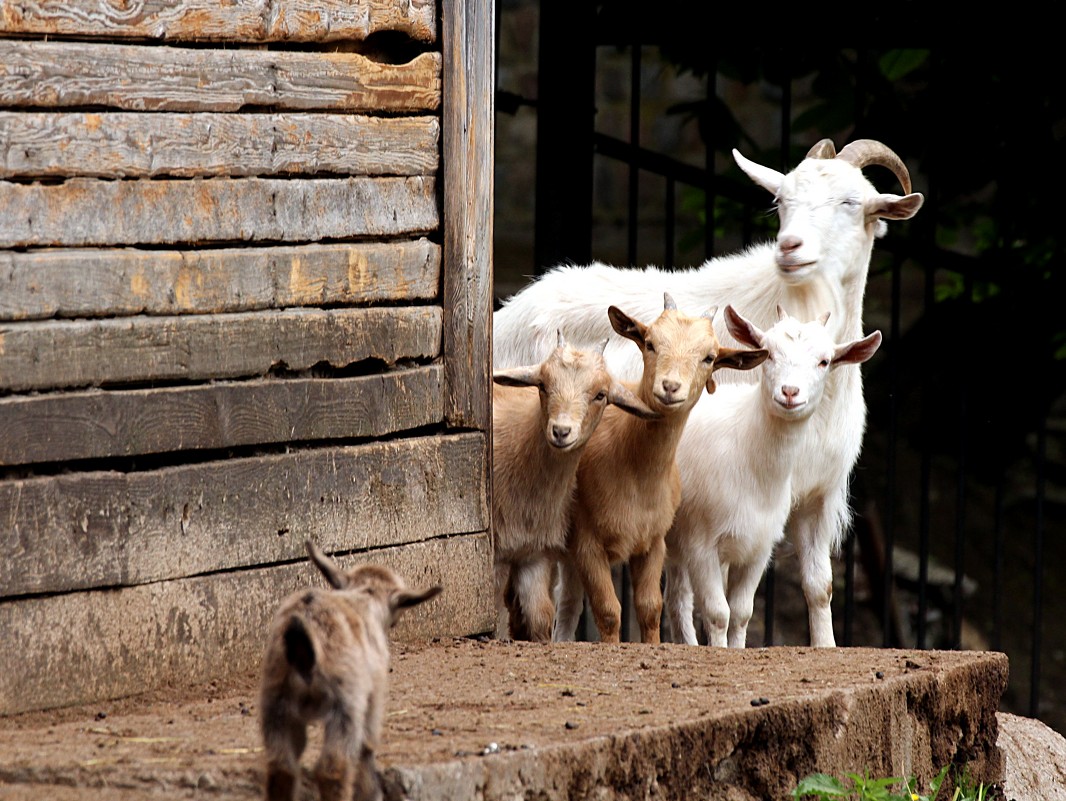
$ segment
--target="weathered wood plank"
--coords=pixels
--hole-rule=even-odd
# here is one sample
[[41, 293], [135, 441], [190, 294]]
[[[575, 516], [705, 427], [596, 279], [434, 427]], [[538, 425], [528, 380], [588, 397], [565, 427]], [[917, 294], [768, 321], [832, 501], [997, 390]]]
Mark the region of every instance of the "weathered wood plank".
[[337, 53], [199, 49], [57, 42], [26, 42], [0, 39], [0, 106], [38, 108], [92, 106], [138, 111], [238, 111], [244, 108], [282, 110], [415, 113], [438, 110], [441, 94], [441, 54], [424, 52], [406, 64], [384, 64], [355, 53]]
[[28, 252], [0, 252], [0, 320], [21, 320], [54, 317], [85, 317], [233, 312], [297, 306], [346, 305], [386, 301], [426, 302], [438, 297], [440, 283], [440, 246], [423, 238], [419, 240], [240, 249], [223, 248], [174, 251], [119, 249], [68, 249]]
[[449, 4], [452, 13], [443, 15], [444, 78], [448, 91], [443, 110], [442, 135], [443, 154], [442, 159], [445, 216], [443, 220], [444, 310], [445, 416], [454, 425], [487, 429], [491, 427], [490, 389], [492, 286], [493, 175], [494, 77], [494, 8], [491, 0]]
[[437, 365], [356, 378], [256, 380], [244, 382], [117, 392], [95, 391], [0, 398], [0, 466], [160, 453], [184, 450], [218, 449], [249, 445], [361, 437], [375, 437], [441, 422], [441, 366]]
[[436, 307], [388, 308], [280, 311], [176, 317], [132, 317], [112, 319], [6, 323], [0, 327], [0, 388], [16, 392], [165, 380], [199, 380], [262, 376], [277, 368], [300, 372], [321, 363], [340, 368], [369, 359], [379, 359], [390, 365], [400, 360], [433, 358], [440, 353], [441, 311]]
[[165, 244], [246, 241], [316, 241], [328, 238], [417, 234], [433, 231], [439, 223], [434, 179], [430, 177], [318, 179], [302, 181], [252, 178], [239, 179], [110, 181], [79, 177], [55, 185], [0, 183], [0, 247], [83, 246], [120, 244]]
[[233, 42], [365, 40], [371, 34], [382, 31], [399, 31], [417, 40], [431, 42], [436, 38], [436, 3], [432, 0], [319, 0], [278, 0], [250, 2], [220, 3], [215, 0], [144, 0], [135, 4], [110, 0], [0, 0], [0, 33], [70, 35], [82, 37], [130, 37], [180, 41], [222, 40]]
[[[207, 576], [118, 590], [78, 593], [0, 603], [0, 623], [6, 654], [17, 654], [0, 673], [0, 715], [125, 696], [171, 683], [193, 683], [233, 673], [257, 670], [261, 657], [267, 623], [282, 599], [291, 592], [322, 583], [316, 571], [306, 560], [276, 567]], [[406, 614], [391, 635], [398, 641], [415, 641], [437, 636], [462, 636], [492, 629], [491, 549], [487, 534], [474, 534], [378, 551], [338, 560], [345, 568], [358, 561], [372, 561], [393, 567], [414, 585], [440, 583], [445, 590], [431, 602]]]
[[301, 558], [304, 538], [311, 537], [330, 549], [369, 549], [488, 529], [487, 501], [478, 476], [485, 463], [485, 436], [476, 434], [410, 438], [352, 446], [294, 451], [286, 454], [241, 458], [128, 473], [110, 472], [77, 473], [0, 481], [0, 593], [3, 597], [145, 583]]
[[175, 176], [179, 177], [264, 176], [286, 174], [375, 175], [431, 175], [437, 172], [439, 123], [436, 117], [383, 118], [333, 114], [230, 114], [48, 113], [0, 112], [0, 142], [4, 143], [0, 164], [0, 178], [42, 178], [88, 176], [109, 178]]

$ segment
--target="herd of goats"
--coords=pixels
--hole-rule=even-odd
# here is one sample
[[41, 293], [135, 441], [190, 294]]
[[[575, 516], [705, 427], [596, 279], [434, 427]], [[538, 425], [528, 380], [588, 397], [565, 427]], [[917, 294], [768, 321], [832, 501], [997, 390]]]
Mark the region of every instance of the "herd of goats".
[[[882, 333], [862, 331], [863, 302], [874, 240], [886, 233], [886, 220], [911, 219], [923, 204], [900, 157], [876, 140], [855, 140], [838, 152], [826, 138], [788, 175], [753, 162], [733, 150], [739, 168], [773, 196], [780, 223], [776, 239], [686, 270], [623, 269], [599, 263], [555, 267], [509, 298], [493, 316], [492, 503], [498, 638], [572, 641], [586, 597], [602, 642], [619, 642], [621, 613], [611, 568], [628, 563], [642, 642], [659, 642], [664, 614], [672, 640], [697, 645], [700, 625], [708, 645], [744, 647], [757, 587], [777, 545], [787, 539], [796, 555], [808, 611], [810, 645], [833, 646], [831, 559], [849, 526], [849, 479], [861, 449], [867, 419], [860, 366], [878, 351]], [[325, 739], [313, 773], [322, 799], [379, 799], [382, 791], [375, 761], [386, 700], [389, 665], [388, 630], [402, 611], [435, 597], [440, 586], [411, 590], [400, 576], [377, 564], [342, 570], [308, 541], [310, 556], [330, 587], [300, 591], [286, 599], [275, 616], [263, 662], [260, 719], [266, 759], [266, 798], [290, 801], [296, 792], [308, 723], [323, 721]], [[892, 170], [905, 194], [879, 193], [861, 171], [875, 164]]]

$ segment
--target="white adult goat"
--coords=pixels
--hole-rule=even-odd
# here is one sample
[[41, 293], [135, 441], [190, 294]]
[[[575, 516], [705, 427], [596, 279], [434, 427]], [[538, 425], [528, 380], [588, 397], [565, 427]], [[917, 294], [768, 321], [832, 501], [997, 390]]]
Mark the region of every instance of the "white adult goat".
[[[680, 305], [698, 308], [730, 304], [745, 310], [753, 322], [766, 328], [774, 323], [778, 305], [804, 321], [830, 310], [830, 333], [838, 342], [862, 337], [862, 304], [874, 240], [886, 231], [885, 219], [909, 219], [919, 210], [925, 198], [911, 190], [909, 173], [900, 158], [883, 144], [869, 139], [852, 142], [838, 154], [828, 138], [815, 145], [800, 164], [788, 175], [751, 162], [734, 149], [733, 156], [749, 177], [774, 195], [781, 223], [776, 242], [754, 246], [741, 253], [713, 259], [692, 270], [622, 269], [601, 264], [556, 267], [511, 297], [493, 317], [494, 364], [498, 367], [534, 362], [546, 352], [558, 328], [577, 346], [611, 336], [601, 313], [607, 303], [624, 305], [636, 315], [653, 316], [655, 300], [665, 288]], [[848, 500], [849, 476], [861, 450], [866, 414], [860, 371], [837, 371], [830, 379], [826, 398], [812, 423], [821, 431], [822, 447], [808, 451], [798, 461], [805, 466], [793, 482], [793, 505], [787, 531], [798, 557], [809, 614], [810, 641], [813, 646], [835, 645], [830, 606], [832, 594], [832, 554], [839, 546], [850, 517]], [[636, 380], [642, 364], [620, 338], [614, 338], [604, 351], [610, 371], [622, 380]], [[908, 195], [880, 194], [861, 172], [869, 164], [891, 168]], [[739, 372], [723, 376], [725, 381], [755, 381]], [[723, 343], [732, 341], [720, 321], [718, 331]]]
[[556, 348], [540, 364], [497, 371], [493, 374], [493, 518], [497, 608], [497, 637], [550, 641], [554, 619], [552, 581], [556, 562], [566, 546], [579, 458], [609, 404], [645, 419], [660, 416], [608, 374], [601, 347], [588, 350], [575, 349], [559, 334]]
[[840, 366], [865, 363], [882, 343], [880, 331], [842, 345], [835, 342], [825, 327], [829, 314], [804, 324], [779, 309], [780, 321], [764, 332], [727, 305], [725, 312], [728, 329], [739, 342], [769, 351], [757, 385], [725, 385], [693, 410], [678, 446], [677, 459], [682, 485], [682, 500], [667, 538], [667, 583], [666, 604], [674, 641], [697, 644], [692, 602], [701, 615], [709, 645], [744, 648], [756, 590], [776, 545], [783, 537], [791, 503], [792, 475], [805, 438], [819, 432], [807, 424], [825, 396], [827, 377]]

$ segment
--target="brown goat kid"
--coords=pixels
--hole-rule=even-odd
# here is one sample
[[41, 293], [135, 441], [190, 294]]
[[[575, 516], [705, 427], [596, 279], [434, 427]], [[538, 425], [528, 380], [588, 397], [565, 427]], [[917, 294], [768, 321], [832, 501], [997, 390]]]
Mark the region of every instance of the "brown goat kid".
[[697, 318], [683, 315], [667, 292], [662, 313], [650, 326], [640, 323], [612, 305], [608, 312], [614, 331], [638, 344], [643, 354], [644, 370], [636, 395], [661, 417], [649, 421], [607, 408], [599, 425], [587, 444], [579, 464], [572, 524], [562, 565], [555, 640], [573, 639], [585, 591], [603, 642], [620, 642], [620, 603], [614, 591], [611, 566], [628, 561], [633, 584], [633, 595], [643, 643], [658, 643], [663, 600], [660, 584], [665, 556], [665, 538], [681, 500], [681, 487], [675, 454], [686, 420], [705, 389], [709, 394], [715, 390], [714, 371], [723, 368], [749, 370], [764, 362], [768, 351], [721, 347], [712, 324], [716, 306]]
[[493, 378], [493, 491], [492, 496], [497, 605], [497, 637], [550, 641], [555, 610], [550, 590], [556, 564], [565, 548], [579, 458], [609, 403], [638, 416], [659, 416], [608, 374], [601, 348], [586, 351], [572, 348], [560, 334], [555, 349], [538, 365], [495, 371]]
[[324, 723], [324, 743], [313, 773], [323, 801], [377, 801], [382, 795], [375, 757], [386, 703], [390, 657], [388, 631], [403, 611], [437, 596], [442, 588], [438, 585], [419, 591], [408, 590], [403, 579], [387, 567], [364, 563], [344, 572], [308, 540], [306, 550], [333, 589], [308, 589], [295, 592], [283, 601], [273, 620], [263, 662], [260, 707], [260, 721], [267, 763], [265, 795], [268, 801], [290, 801], [295, 797], [308, 724], [320, 720]]

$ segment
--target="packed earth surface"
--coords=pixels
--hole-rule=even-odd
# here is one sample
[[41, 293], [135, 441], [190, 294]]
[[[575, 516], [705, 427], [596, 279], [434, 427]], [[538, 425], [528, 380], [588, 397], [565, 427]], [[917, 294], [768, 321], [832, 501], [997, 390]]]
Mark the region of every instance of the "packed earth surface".
[[[458, 638], [394, 646], [388, 711], [378, 759], [388, 786], [390, 769], [429, 764], [489, 760], [513, 752], [539, 753], [545, 760], [574, 760], [573, 751], [555, 746], [612, 741], [637, 733], [642, 748], [663, 752], [639, 754], [659, 771], [680, 770], [684, 759], [676, 740], [655, 738], [654, 732], [688, 727], [712, 716], [737, 729], [756, 716], [762, 741], [773, 740], [778, 730], [787, 744], [791, 725], [810, 728], [809, 700], [829, 698], [839, 709], [877, 706], [876, 687], [910, 696], [916, 679], [938, 687], [946, 674], [974, 657], [962, 653], [854, 648], [822, 649], [783, 647], [730, 650], [674, 645], [575, 643], [548, 645], [501, 642], [485, 638]], [[135, 697], [0, 719], [0, 798], [95, 798], [88, 788], [101, 788], [100, 798], [254, 798], [262, 793], [262, 756], [257, 716], [258, 675], [239, 675], [201, 685], [164, 688]], [[744, 763], [744, 767], [777, 797], [806, 765], [805, 752], [790, 745]], [[964, 695], [989, 699], [992, 710], [1003, 689], [1003, 663], [986, 654], [988, 665], [967, 675]], [[321, 740], [314, 727], [303, 763], [311, 767]], [[846, 713], [825, 724], [842, 726]], [[934, 742], [934, 752], [955, 746]]]

